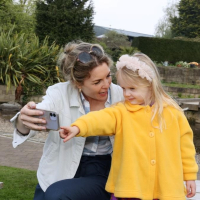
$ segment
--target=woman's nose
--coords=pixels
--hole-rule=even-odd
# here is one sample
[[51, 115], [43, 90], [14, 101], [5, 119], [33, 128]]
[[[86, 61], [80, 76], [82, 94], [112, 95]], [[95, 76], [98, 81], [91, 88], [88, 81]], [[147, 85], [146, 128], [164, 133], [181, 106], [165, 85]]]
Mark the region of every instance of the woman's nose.
[[107, 78], [104, 82], [103, 88], [104, 87], [105, 88], [109, 88], [110, 86], [110, 82]]

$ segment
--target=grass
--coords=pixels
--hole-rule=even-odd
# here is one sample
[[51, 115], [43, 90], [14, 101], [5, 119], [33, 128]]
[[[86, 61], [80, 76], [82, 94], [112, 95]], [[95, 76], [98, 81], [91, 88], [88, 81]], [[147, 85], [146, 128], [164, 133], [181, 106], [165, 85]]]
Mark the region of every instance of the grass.
[[167, 83], [163, 82], [162, 84], [165, 86], [173, 87], [184, 88], [189, 88], [200, 89], [200, 85], [194, 85], [186, 84], [172, 83]]
[[34, 195], [35, 188], [37, 184], [36, 171], [32, 171], [24, 169], [14, 168], [10, 167], [0, 166], [0, 182], [3, 182], [4, 185], [2, 189], [0, 189], [0, 200], [32, 200]]

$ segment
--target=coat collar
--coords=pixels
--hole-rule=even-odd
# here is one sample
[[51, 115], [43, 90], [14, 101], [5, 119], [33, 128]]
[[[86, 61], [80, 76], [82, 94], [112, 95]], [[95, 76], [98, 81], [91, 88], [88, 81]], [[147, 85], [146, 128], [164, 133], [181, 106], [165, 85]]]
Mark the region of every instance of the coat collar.
[[151, 107], [147, 105], [147, 106], [138, 105], [134, 105], [127, 101], [125, 101], [124, 104], [128, 111], [129, 111], [133, 112], [138, 111], [142, 109], [146, 109], [145, 108], [148, 110], [152, 109], [151, 108]]
[[[125, 101], [124, 104], [128, 111], [134, 112], [139, 110], [144, 109], [147, 111], [152, 111], [153, 110], [155, 106], [154, 105], [150, 106], [149, 105], [145, 106], [141, 105], [134, 105], [127, 101]], [[167, 107], [167, 104], [165, 103], [163, 103], [163, 108]]]
[[75, 86], [72, 85], [70, 89], [71, 91], [70, 90], [71, 95], [70, 96], [70, 103], [69, 101], [70, 107], [81, 107], [79, 106], [83, 103], [81, 103], [80, 94], [78, 90]]

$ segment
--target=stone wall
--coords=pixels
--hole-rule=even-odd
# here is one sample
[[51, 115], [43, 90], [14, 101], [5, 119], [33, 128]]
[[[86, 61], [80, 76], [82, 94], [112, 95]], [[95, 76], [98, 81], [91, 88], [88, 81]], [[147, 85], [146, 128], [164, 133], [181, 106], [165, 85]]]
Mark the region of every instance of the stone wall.
[[[12, 87], [11, 88], [7, 93], [6, 89], [6, 86], [4, 85], [0, 85], [0, 103], [6, 103], [11, 101], [15, 101], [15, 88], [14, 86]], [[42, 95], [38, 95], [36, 96], [32, 96], [29, 100], [29, 101], [33, 101], [37, 103], [40, 102], [41, 102], [42, 98]], [[24, 96], [21, 96], [21, 100], [22, 98]]]
[[169, 93], [171, 95], [175, 97], [184, 98], [182, 97], [187, 98], [200, 98], [200, 89], [188, 88], [184, 88], [172, 87], [164, 86], [165, 91]]
[[169, 66], [165, 67], [158, 67], [161, 76], [161, 80], [167, 83], [176, 83], [185, 84], [200, 85], [200, 68], [192, 68], [176, 67], [172, 67]]
[[5, 102], [14, 101], [15, 99], [15, 87], [11, 87], [11, 88], [7, 93], [6, 89], [6, 86], [4, 85], [0, 85], [0, 102]]

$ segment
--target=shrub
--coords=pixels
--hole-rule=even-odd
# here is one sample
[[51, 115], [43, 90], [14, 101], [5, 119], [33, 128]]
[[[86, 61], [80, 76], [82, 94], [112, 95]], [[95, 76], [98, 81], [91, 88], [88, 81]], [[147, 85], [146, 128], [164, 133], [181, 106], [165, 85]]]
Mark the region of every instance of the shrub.
[[19, 33], [13, 33], [13, 28], [6, 32], [2, 30], [0, 32], [0, 83], [7, 85], [8, 90], [12, 85], [17, 86], [21, 83], [25, 85], [31, 82], [38, 85], [50, 85], [61, 80], [58, 73], [56, 66], [57, 57], [61, 48], [53, 42], [49, 47], [48, 42], [48, 37], [40, 44], [37, 36], [33, 34], [31, 36], [27, 34]]
[[191, 62], [193, 61], [200, 62], [200, 42], [188, 41], [184, 41], [172, 39], [155, 38], [139, 37], [138, 37], [133, 39], [132, 46], [136, 47], [149, 56], [152, 60], [156, 60], [158, 62], [164, 61], [168, 61], [172, 63], [183, 60], [187, 62]]

